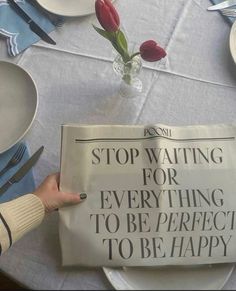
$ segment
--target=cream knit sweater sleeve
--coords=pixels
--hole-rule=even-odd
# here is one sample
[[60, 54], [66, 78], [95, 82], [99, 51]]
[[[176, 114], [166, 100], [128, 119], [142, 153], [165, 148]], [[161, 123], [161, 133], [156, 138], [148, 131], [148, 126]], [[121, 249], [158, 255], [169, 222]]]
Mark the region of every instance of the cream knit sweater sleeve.
[[0, 204], [0, 255], [9, 248], [12, 244], [18, 240], [25, 234], [31, 230], [37, 227], [41, 223], [43, 219], [45, 214], [44, 207], [40, 199], [36, 196], [32, 194], [28, 194], [9, 202]]

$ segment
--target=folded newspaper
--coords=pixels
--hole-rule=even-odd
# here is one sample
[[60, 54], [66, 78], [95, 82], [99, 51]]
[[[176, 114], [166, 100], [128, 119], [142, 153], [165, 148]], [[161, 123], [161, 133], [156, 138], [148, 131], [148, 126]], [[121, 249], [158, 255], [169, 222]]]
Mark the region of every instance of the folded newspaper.
[[174, 127], [162, 125], [133, 126], [123, 125], [71, 125], [62, 125], [61, 178], [60, 190], [79, 193], [85, 192], [88, 196], [87, 200], [81, 204], [60, 210], [60, 236], [63, 266], [77, 265], [86, 266], [148, 266], [206, 264], [236, 262], [236, 126], [226, 125]]

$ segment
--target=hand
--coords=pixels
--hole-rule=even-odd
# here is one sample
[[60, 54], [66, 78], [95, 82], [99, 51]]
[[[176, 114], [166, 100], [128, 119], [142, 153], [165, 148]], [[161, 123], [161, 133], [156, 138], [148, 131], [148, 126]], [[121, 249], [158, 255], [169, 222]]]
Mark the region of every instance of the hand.
[[48, 213], [65, 206], [76, 205], [88, 197], [85, 193], [81, 194], [69, 193], [59, 191], [59, 174], [53, 174], [49, 176], [44, 180], [44, 181], [36, 190], [33, 194], [34, 194], [39, 198], [40, 198], [45, 208], [45, 212]]

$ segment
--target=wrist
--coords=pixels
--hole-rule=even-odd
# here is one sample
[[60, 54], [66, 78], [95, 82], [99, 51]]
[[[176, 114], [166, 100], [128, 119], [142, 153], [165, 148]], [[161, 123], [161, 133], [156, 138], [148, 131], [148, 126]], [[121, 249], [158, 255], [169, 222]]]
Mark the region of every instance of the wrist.
[[41, 195], [35, 192], [36, 193], [33, 193], [40, 201], [44, 209], [45, 213], [49, 212], [48, 211], [47, 206], [45, 202], [45, 201]]

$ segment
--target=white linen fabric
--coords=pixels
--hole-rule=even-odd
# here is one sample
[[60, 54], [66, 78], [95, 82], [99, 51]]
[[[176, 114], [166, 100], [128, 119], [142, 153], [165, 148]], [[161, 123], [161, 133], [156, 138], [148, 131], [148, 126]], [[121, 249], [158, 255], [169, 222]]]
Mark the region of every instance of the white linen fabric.
[[[136, 99], [125, 99], [117, 95], [118, 77], [113, 73], [112, 64], [114, 54], [109, 43], [98, 35], [92, 28], [92, 23], [98, 24], [95, 15], [68, 19], [63, 27], [52, 33], [52, 37], [57, 41], [57, 46], [51, 46], [41, 41], [14, 59], [8, 57], [4, 42], [0, 40], [0, 59], [17, 63], [29, 72], [37, 83], [39, 98], [39, 107], [35, 122], [26, 138], [33, 153], [42, 143], [45, 147], [44, 154], [35, 168], [36, 183], [39, 184], [47, 174], [59, 170], [60, 156], [60, 125], [64, 123], [99, 124], [135, 124], [160, 123], [170, 125], [236, 123], [236, 67], [231, 57], [228, 44], [229, 40], [230, 26], [218, 12], [211, 13], [206, 10], [212, 3], [208, 0], [116, 0], [115, 4], [120, 14], [123, 28], [128, 36], [129, 42], [137, 45], [148, 39], [154, 39], [167, 50], [167, 57], [158, 63], [145, 63], [141, 76], [145, 87], [144, 93]], [[58, 216], [54, 214], [46, 219], [40, 228], [30, 233], [0, 259], [0, 269], [29, 288], [36, 289], [78, 289], [110, 289], [111, 287], [101, 269], [61, 269], [60, 249], [58, 235]], [[229, 289], [236, 289], [236, 270], [224, 288]]]

